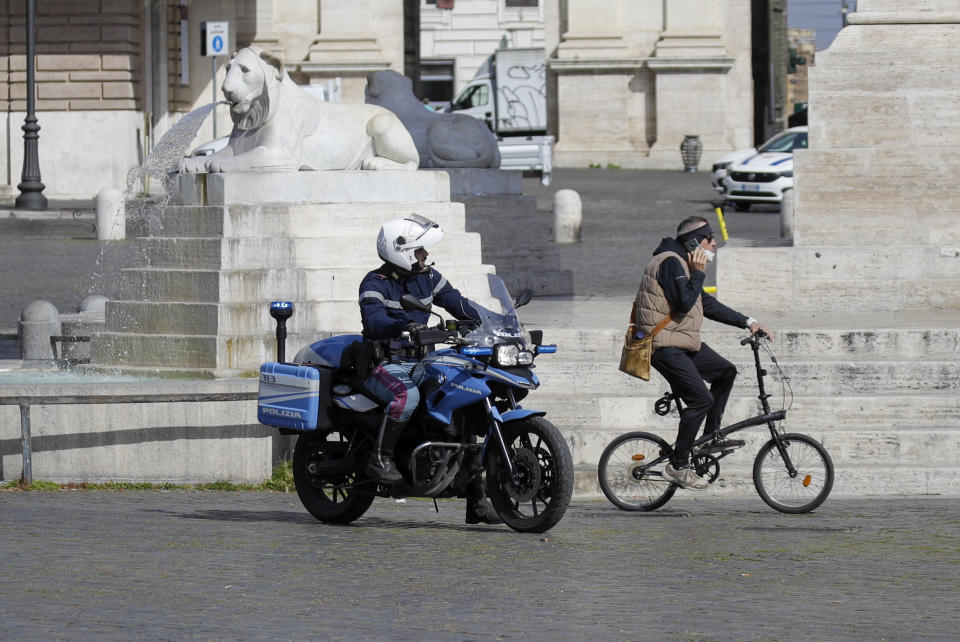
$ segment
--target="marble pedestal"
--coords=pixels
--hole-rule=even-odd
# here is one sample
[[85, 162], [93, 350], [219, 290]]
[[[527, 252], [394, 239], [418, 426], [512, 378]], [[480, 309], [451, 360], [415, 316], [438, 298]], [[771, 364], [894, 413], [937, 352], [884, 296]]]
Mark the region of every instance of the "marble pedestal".
[[135, 246], [136, 262], [121, 271], [118, 297], [106, 304], [105, 330], [93, 336], [91, 356], [94, 366], [220, 377], [241, 376], [256, 372], [261, 362], [275, 358], [275, 324], [268, 312], [271, 300], [292, 300], [295, 314], [288, 324], [287, 354], [324, 335], [360, 331], [358, 288], [363, 275], [381, 263], [375, 249], [376, 235], [383, 221], [416, 212], [439, 222], [447, 233], [443, 243], [430, 252], [442, 273], [469, 295], [467, 275], [494, 271], [482, 263], [479, 235], [464, 232], [464, 206], [450, 201], [450, 180], [444, 172], [336, 172], [242, 173], [180, 176], [171, 206], [148, 206], [141, 214], [128, 217], [127, 236]]

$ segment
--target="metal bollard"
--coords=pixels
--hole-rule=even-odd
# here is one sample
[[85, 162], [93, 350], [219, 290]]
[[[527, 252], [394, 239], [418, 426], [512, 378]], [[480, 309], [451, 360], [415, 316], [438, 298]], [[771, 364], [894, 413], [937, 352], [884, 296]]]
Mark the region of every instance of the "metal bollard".
[[21, 482], [28, 487], [32, 485], [32, 469], [30, 411], [30, 405], [20, 405], [21, 423], [22, 453], [22, 467]]

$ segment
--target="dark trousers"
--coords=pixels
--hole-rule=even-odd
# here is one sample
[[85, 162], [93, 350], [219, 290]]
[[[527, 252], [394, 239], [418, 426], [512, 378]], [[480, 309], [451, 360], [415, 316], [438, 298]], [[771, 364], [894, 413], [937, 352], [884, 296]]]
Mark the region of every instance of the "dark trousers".
[[[719, 429], [722, 416], [737, 374], [737, 368], [704, 343], [697, 353], [673, 347], [661, 347], [654, 352], [651, 358], [651, 364], [670, 384], [673, 392], [686, 406], [681, 415], [675, 449], [670, 463], [675, 467], [685, 466], [689, 461], [690, 453], [701, 424], [706, 420], [704, 434], [709, 434]], [[710, 383], [709, 391], [704, 382]]]

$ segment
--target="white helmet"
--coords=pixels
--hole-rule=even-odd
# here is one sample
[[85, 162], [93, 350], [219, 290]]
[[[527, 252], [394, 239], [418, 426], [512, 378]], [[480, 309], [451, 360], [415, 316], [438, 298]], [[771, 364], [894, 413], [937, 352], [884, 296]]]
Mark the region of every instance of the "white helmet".
[[418, 262], [415, 256], [415, 251], [420, 248], [427, 249], [437, 244], [443, 237], [443, 231], [437, 223], [417, 214], [411, 214], [404, 218], [389, 220], [382, 225], [377, 240], [377, 248], [380, 258], [404, 272], [412, 272]]

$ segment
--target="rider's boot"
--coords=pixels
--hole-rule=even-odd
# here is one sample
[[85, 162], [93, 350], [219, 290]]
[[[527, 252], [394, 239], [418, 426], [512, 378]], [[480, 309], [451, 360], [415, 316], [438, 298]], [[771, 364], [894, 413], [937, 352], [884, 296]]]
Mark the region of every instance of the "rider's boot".
[[382, 425], [378, 438], [377, 447], [371, 454], [366, 470], [367, 475], [374, 479], [386, 483], [394, 483], [402, 481], [403, 477], [393, 460], [393, 450], [407, 422], [401, 422], [390, 419], [386, 419]]
[[474, 456], [467, 469], [474, 473], [466, 488], [467, 503], [466, 507], [465, 522], [469, 524], [483, 523], [488, 524], [499, 524], [503, 522], [486, 496], [479, 469], [478, 457]]

